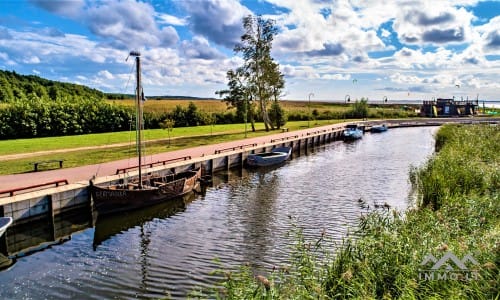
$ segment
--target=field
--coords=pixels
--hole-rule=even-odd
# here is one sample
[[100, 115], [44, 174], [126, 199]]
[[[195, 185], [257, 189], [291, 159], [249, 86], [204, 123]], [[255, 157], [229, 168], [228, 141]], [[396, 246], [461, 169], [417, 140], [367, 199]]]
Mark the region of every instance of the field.
[[[215, 99], [209, 99], [203, 100], [199, 99], [193, 100], [167, 99], [169, 100], [149, 100], [144, 103], [144, 112], [151, 112], [162, 113], [171, 112], [177, 105], [187, 109], [190, 102], [193, 102], [200, 111], [208, 113], [222, 113], [236, 110], [233, 108], [230, 110], [224, 101]], [[331, 115], [338, 115], [351, 109], [352, 104], [314, 101], [279, 101], [283, 108], [288, 115], [324, 115], [328, 113]], [[408, 106], [396, 104], [392, 104], [382, 105], [369, 103], [369, 115], [376, 116], [408, 117]], [[135, 105], [134, 100], [106, 100], [110, 103], [120, 104], [131, 107]]]
[[[215, 113], [220, 112], [224, 112], [228, 111], [227, 105], [221, 100], [172, 100], [149, 100], [144, 103], [144, 112], [157, 112], [161, 113], [166, 112], [170, 112], [175, 109], [176, 106], [180, 106], [186, 109], [191, 101], [197, 106], [198, 110], [205, 112], [210, 112]], [[135, 100], [106, 100], [111, 103], [121, 104], [127, 106], [133, 107], [135, 104]]]

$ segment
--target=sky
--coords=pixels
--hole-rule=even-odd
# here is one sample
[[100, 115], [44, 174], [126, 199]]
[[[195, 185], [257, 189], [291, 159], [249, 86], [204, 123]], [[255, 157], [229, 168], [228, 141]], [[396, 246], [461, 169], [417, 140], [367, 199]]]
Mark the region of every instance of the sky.
[[144, 1], [124, 0], [0, 0], [0, 69], [60, 81], [82, 84], [105, 92], [134, 93], [133, 60], [126, 57], [131, 50], [141, 51], [144, 91], [147, 96], [162, 95], [217, 98], [216, 91], [227, 88], [226, 72], [243, 64], [242, 56], [233, 51], [243, 33], [242, 18], [248, 15], [257, 15], [273, 20], [278, 31], [273, 42], [272, 55], [285, 77], [285, 86], [281, 98], [287, 100], [341, 101], [367, 98], [371, 101], [394, 100], [429, 100], [437, 98], [500, 100], [500, 1], [462, 0], [244, 0], [148, 0]]

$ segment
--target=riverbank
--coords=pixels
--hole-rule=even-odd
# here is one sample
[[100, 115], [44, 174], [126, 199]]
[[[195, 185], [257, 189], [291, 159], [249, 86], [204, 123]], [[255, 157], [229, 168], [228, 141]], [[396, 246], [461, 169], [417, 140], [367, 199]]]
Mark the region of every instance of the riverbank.
[[410, 177], [420, 197], [414, 208], [402, 213], [383, 209], [375, 210], [360, 219], [358, 229], [346, 238], [333, 254], [326, 251], [324, 246], [329, 240], [327, 236], [311, 241], [305, 239], [298, 227], [296, 248], [288, 266], [265, 270], [264, 275], [256, 275], [247, 267], [236, 273], [227, 273], [221, 289], [216, 292], [219, 297], [230, 299], [325, 299], [329, 298], [442, 299], [494, 299], [499, 297], [500, 280], [498, 262], [500, 231], [500, 173], [499, 169], [500, 133], [498, 126], [484, 125], [445, 125], [439, 132], [437, 139], [438, 153], [422, 168], [411, 171]]

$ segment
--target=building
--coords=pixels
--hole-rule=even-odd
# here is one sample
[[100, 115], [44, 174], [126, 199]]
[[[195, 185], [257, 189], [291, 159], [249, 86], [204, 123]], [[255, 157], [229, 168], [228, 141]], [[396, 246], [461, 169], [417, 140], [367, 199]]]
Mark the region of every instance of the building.
[[424, 101], [420, 111], [422, 116], [429, 117], [435, 117], [458, 116], [463, 116], [474, 115], [478, 113], [478, 100], [462, 100], [458, 101], [453, 98], [451, 99], [438, 98], [437, 100], [428, 101]]

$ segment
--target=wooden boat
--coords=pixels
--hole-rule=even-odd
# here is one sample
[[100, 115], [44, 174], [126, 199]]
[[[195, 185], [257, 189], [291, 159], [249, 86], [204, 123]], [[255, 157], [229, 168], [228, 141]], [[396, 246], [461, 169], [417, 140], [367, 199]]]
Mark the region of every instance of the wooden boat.
[[0, 237], [4, 234], [7, 229], [12, 223], [13, 219], [10, 217], [0, 217]]
[[161, 202], [178, 198], [193, 191], [199, 183], [198, 181], [201, 176], [201, 168], [160, 176], [147, 176], [141, 180], [142, 185], [139, 185], [139, 181], [134, 179], [129, 182], [116, 183], [105, 186], [100, 186], [94, 185], [91, 181], [91, 193], [94, 204], [94, 207], [99, 214], [106, 214], [127, 211], [157, 204]]
[[292, 148], [290, 147], [277, 147], [279, 148], [274, 148], [271, 152], [267, 152], [255, 154], [251, 154], [248, 156], [246, 161], [248, 166], [255, 167], [271, 166], [285, 162], [289, 158], [291, 154]]
[[153, 205], [168, 200], [185, 195], [193, 190], [198, 185], [198, 180], [201, 176], [201, 169], [191, 170], [173, 174], [157, 175], [150, 175], [143, 176], [142, 171], [142, 156], [141, 133], [143, 121], [142, 107], [144, 100], [144, 95], [141, 84], [140, 59], [140, 52], [131, 51], [130, 56], [135, 56], [136, 66], [136, 108], [137, 116], [136, 137], [137, 135], [136, 144], [138, 156], [138, 177], [126, 180], [124, 179], [104, 185], [97, 185], [90, 181], [90, 189], [95, 209], [100, 214], [107, 214], [136, 209], [141, 207]]
[[377, 125], [373, 126], [370, 128], [370, 132], [374, 133], [378, 133], [387, 131], [388, 129], [387, 125], [383, 124], [381, 125]]
[[344, 140], [356, 140], [362, 138], [363, 134], [363, 131], [355, 124], [348, 124], [345, 129], [343, 133], [343, 136]]

